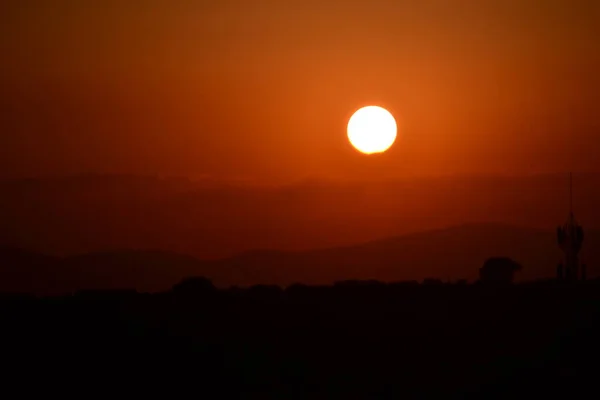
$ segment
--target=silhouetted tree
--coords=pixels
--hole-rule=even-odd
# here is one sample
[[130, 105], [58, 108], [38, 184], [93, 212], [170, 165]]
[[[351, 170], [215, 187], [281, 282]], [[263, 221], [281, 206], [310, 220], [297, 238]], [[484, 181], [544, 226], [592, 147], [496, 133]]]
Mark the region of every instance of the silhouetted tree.
[[419, 286], [419, 282], [415, 280], [410, 280], [412, 281], [400, 281], [391, 283], [390, 286], [395, 287], [417, 287]]
[[190, 278], [185, 278], [180, 282], [173, 286], [172, 292], [177, 295], [190, 296], [196, 296], [208, 294], [212, 294], [215, 290], [215, 287], [209, 279], [202, 277], [188, 277]]
[[509, 284], [513, 282], [514, 278], [514, 273], [521, 270], [522, 266], [515, 261], [507, 257], [493, 257], [488, 259], [480, 269], [479, 272], [481, 282], [490, 283], [494, 283]]
[[564, 271], [563, 264], [561, 261], [557, 266], [557, 278], [558, 280], [562, 280], [564, 276], [563, 271]]
[[343, 288], [369, 287], [380, 286], [384, 286], [384, 283], [376, 280], [346, 280], [342, 281], [337, 281], [334, 283], [334, 287]]
[[425, 285], [434, 286], [432, 285], [439, 286], [443, 285], [443, 281], [439, 279], [435, 278], [427, 278], [423, 280], [423, 284]]
[[282, 288], [276, 285], [252, 285], [247, 291], [247, 295], [255, 298], [270, 299], [275, 300], [284, 293]]
[[286, 293], [297, 294], [304, 294], [310, 291], [311, 288], [307, 285], [299, 283], [295, 283], [287, 287], [285, 290]]

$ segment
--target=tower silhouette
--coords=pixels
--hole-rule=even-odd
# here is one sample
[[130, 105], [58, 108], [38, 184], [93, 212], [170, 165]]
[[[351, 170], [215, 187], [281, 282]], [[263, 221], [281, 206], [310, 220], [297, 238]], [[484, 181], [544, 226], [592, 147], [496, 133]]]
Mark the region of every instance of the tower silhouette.
[[579, 260], [579, 253], [581, 249], [584, 237], [583, 228], [577, 222], [574, 216], [573, 209], [573, 187], [572, 174], [570, 174], [569, 187], [569, 206], [570, 210], [568, 220], [564, 225], [557, 228], [557, 239], [560, 247], [564, 254], [564, 260], [558, 265], [557, 276], [557, 280], [574, 281], [582, 278], [585, 279], [585, 271], [580, 267]]

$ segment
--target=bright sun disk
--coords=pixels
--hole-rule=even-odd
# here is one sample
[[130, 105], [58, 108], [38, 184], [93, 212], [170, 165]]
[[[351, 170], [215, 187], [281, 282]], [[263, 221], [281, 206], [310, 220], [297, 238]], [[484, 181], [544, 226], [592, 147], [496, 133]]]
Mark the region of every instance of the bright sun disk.
[[378, 106], [367, 106], [356, 111], [348, 121], [347, 132], [350, 143], [359, 151], [365, 154], [381, 153], [389, 149], [396, 139], [397, 131], [396, 121], [390, 112], [383, 108]]

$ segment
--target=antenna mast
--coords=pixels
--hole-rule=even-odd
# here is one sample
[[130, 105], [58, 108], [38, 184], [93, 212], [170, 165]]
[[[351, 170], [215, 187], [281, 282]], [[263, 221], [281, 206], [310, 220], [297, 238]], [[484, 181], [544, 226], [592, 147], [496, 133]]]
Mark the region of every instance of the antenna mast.
[[558, 227], [557, 233], [559, 245], [564, 253], [564, 261], [559, 264], [557, 272], [558, 279], [572, 281], [574, 280], [585, 279], [585, 267], [580, 264], [578, 256], [580, 252], [583, 240], [583, 228], [579, 226], [575, 220], [573, 212], [573, 182], [572, 171], [569, 174], [569, 199], [570, 215], [566, 224]]

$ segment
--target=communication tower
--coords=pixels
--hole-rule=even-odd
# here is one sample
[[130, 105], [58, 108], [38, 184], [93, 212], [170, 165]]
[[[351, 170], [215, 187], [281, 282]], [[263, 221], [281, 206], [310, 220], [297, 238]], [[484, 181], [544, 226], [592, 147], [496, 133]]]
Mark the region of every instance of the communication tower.
[[580, 265], [579, 256], [584, 237], [584, 233], [583, 229], [577, 222], [574, 216], [573, 209], [573, 185], [572, 174], [570, 174], [569, 181], [569, 206], [570, 210], [567, 222], [563, 225], [557, 228], [557, 237], [558, 243], [564, 255], [563, 260], [559, 263], [557, 273], [557, 279], [567, 281], [571, 281], [584, 280], [586, 275], [585, 265]]

